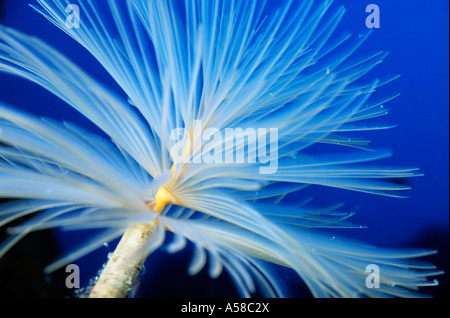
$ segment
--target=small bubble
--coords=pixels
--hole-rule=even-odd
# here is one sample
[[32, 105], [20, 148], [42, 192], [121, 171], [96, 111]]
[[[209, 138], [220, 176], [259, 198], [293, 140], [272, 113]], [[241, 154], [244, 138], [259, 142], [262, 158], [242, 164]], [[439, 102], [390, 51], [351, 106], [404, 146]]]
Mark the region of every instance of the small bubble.
[[146, 266], [144, 265], [142, 265], [141, 272], [140, 270], [139, 276], [143, 276], [146, 272]]
[[126, 282], [126, 285], [131, 286], [133, 286], [133, 280], [130, 278], [128, 278]]

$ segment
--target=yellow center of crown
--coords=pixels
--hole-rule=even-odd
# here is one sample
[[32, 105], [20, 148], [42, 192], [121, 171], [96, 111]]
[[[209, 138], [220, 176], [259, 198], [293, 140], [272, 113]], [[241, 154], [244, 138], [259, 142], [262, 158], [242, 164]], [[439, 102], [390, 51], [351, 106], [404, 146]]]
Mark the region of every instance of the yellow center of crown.
[[158, 189], [158, 190], [155, 197], [154, 204], [154, 209], [159, 213], [161, 213], [164, 208], [167, 204], [179, 204], [179, 201], [175, 195], [171, 192], [164, 186], [163, 186]]

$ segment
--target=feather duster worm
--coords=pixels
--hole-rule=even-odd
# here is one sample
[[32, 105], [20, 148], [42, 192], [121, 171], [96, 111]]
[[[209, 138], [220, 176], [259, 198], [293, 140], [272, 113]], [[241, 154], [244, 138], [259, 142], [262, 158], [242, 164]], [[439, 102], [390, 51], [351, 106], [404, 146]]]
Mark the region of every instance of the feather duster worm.
[[[16, 199], [0, 205], [0, 226], [27, 217], [23, 224], [10, 230], [11, 235], [0, 247], [0, 256], [31, 231], [60, 227], [70, 230], [97, 228], [103, 230], [87, 244], [75, 249], [44, 269], [49, 273], [117, 238], [123, 237], [91, 292], [92, 297], [125, 297], [145, 258], [164, 243], [171, 254], [182, 250], [190, 240], [196, 248], [188, 272], [194, 275], [207, 265], [211, 277], [218, 277], [225, 268], [243, 296], [251, 296], [258, 285], [268, 296], [287, 296], [273, 274], [270, 263], [281, 265], [296, 271], [316, 297], [355, 297], [420, 296], [419, 287], [437, 284], [430, 277], [440, 273], [434, 266], [414, 259], [435, 253], [428, 250], [390, 250], [332, 238], [316, 229], [351, 226], [347, 220], [352, 214], [332, 209], [316, 209], [284, 203], [282, 198], [311, 184], [389, 196], [400, 196], [408, 187], [389, 180], [418, 176], [417, 169], [376, 167], [363, 164], [390, 156], [388, 151], [368, 151], [365, 142], [340, 138], [340, 133], [388, 128], [360, 123], [386, 113], [381, 102], [369, 102], [372, 93], [387, 81], [362, 82], [361, 78], [385, 58], [384, 52], [357, 59], [354, 53], [367, 37], [334, 36], [335, 31], [344, 13], [344, 9], [330, 10], [331, 1], [285, 1], [269, 14], [267, 1], [201, 0], [171, 1], [107, 1], [101, 6], [89, 0], [78, 3], [82, 19], [78, 28], [67, 23], [69, 1], [40, 0], [35, 9], [88, 50], [117, 82], [129, 100], [102, 85], [60, 53], [40, 40], [6, 27], [0, 29], [0, 71], [32, 81], [62, 99], [101, 129], [110, 139], [103, 138], [70, 124], [35, 118], [6, 105], [0, 105], [0, 198]], [[347, 145], [341, 153], [309, 154], [306, 150], [319, 143]], [[379, 288], [366, 288], [366, 268], [368, 264], [377, 264], [381, 272]]]

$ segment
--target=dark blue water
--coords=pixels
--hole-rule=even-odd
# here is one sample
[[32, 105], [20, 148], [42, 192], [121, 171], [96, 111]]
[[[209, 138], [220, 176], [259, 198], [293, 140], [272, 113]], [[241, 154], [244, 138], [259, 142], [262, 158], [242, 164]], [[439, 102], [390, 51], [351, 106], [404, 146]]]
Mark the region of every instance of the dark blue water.
[[[371, 53], [381, 50], [391, 53], [371, 74], [372, 78], [401, 74], [400, 78], [378, 91], [380, 97], [399, 93], [403, 94], [385, 106], [391, 110], [389, 117], [382, 120], [399, 126], [391, 130], [357, 134], [371, 140], [374, 148], [391, 148], [394, 156], [379, 163], [384, 166], [398, 166], [419, 167], [424, 176], [409, 180], [413, 189], [407, 193], [408, 199], [396, 199], [349, 192], [340, 190], [311, 188], [305, 195], [313, 195], [320, 204], [343, 202], [346, 208], [358, 212], [353, 218], [354, 223], [366, 225], [367, 229], [349, 230], [337, 233], [383, 246], [392, 247], [420, 247], [437, 249], [441, 253], [431, 259], [442, 269], [448, 270], [449, 190], [449, 143], [448, 38], [448, 0], [422, 1], [416, 0], [374, 1], [335, 1], [335, 8], [342, 4], [348, 9], [339, 31], [350, 31], [355, 34], [365, 34], [368, 30], [365, 24], [367, 14], [364, 10], [368, 4], [374, 3], [380, 6], [380, 29], [375, 29], [358, 54]], [[16, 28], [26, 33], [33, 34], [52, 44], [105, 84], [117, 89], [109, 77], [89, 54], [70, 38], [28, 7], [25, 1], [3, 0], [0, 20], [2, 24]], [[0, 100], [35, 114], [68, 120], [95, 130], [80, 115], [53, 96], [35, 85], [22, 80], [0, 74]], [[221, 289], [213, 282], [200, 283], [204, 277], [189, 279], [177, 273], [176, 283], [165, 277], [166, 288], [160, 287], [156, 291], [145, 285], [139, 296], [183, 295], [192, 289], [192, 285], [200, 284], [200, 288], [194, 290], [200, 295], [226, 295], [225, 284]], [[170, 273], [180, 271], [178, 264], [184, 260], [178, 256], [172, 256], [162, 265], [151, 265], [147, 275], [152, 282], [164, 283], [154, 271]], [[448, 295], [448, 278], [443, 276], [437, 295]], [[97, 254], [97, 262], [102, 263], [109, 249], [105, 248]], [[97, 263], [94, 268], [82, 278], [86, 281], [96, 271]], [[91, 262], [92, 258], [86, 258], [80, 262]], [[64, 242], [76, 239], [72, 236]], [[176, 291], [170, 289], [180, 285]], [[161, 252], [157, 257], [166, 256]]]

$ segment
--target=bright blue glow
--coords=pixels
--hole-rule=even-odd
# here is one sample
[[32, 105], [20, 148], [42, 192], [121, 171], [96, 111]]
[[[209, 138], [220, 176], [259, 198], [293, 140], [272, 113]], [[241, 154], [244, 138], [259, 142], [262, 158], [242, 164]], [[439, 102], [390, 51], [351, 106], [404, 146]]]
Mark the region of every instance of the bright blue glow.
[[[402, 166], [405, 164], [413, 166], [419, 166], [426, 176], [422, 178], [414, 179], [414, 190], [406, 194], [413, 200], [418, 197], [420, 205], [412, 203], [407, 200], [398, 200], [382, 197], [374, 197], [363, 194], [359, 195], [349, 192], [327, 188], [314, 188], [305, 190], [305, 197], [312, 196], [318, 199], [314, 200], [316, 206], [320, 206], [343, 201], [346, 205], [350, 204], [350, 209], [358, 212], [350, 221], [360, 224], [369, 225], [369, 230], [364, 230], [366, 234], [355, 233], [368, 241], [390, 247], [398, 244], [398, 247], [406, 245], [405, 240], [418, 234], [425, 222], [429, 222], [430, 227], [434, 227], [436, 223], [444, 223], [443, 229], [448, 229], [448, 218], [445, 214], [448, 209], [448, 197], [445, 203], [445, 194], [440, 196], [440, 200], [429, 200], [430, 195], [436, 193], [430, 189], [439, 189], [438, 195], [448, 192], [444, 191], [446, 185], [448, 191], [448, 181], [443, 183], [442, 176], [447, 179], [448, 173], [444, 173], [447, 168], [445, 161], [448, 163], [448, 148], [445, 156], [436, 155], [420, 157], [428, 153], [436, 153], [436, 149], [440, 149], [444, 145], [449, 145], [442, 138], [448, 138], [448, 135], [435, 133], [439, 126], [448, 127], [448, 123], [441, 125], [434, 125], [430, 124], [429, 129], [418, 129], [418, 127], [424, 127], [424, 124], [416, 124], [419, 117], [421, 121], [425, 117], [429, 123], [433, 122], [435, 114], [440, 114], [440, 110], [432, 111], [425, 106], [419, 104], [417, 112], [413, 112], [409, 106], [404, 106], [411, 104], [418, 105], [418, 99], [410, 96], [420, 90], [410, 88], [419, 85], [421, 89], [426, 88], [431, 91], [429, 94], [421, 93], [420, 98], [432, 96], [442, 96], [439, 89], [439, 85], [444, 85], [439, 81], [433, 86], [428, 83], [424, 83], [423, 78], [430, 78], [423, 75], [419, 76], [412, 71], [413, 68], [417, 72], [416, 67], [410, 67], [411, 64], [420, 65], [424, 58], [422, 57], [415, 62], [407, 61], [403, 56], [410, 56], [412, 50], [410, 46], [399, 46], [395, 43], [389, 43], [389, 39], [392, 33], [389, 22], [393, 20], [388, 13], [392, 11], [391, 16], [394, 16], [397, 8], [393, 7], [386, 10], [388, 12], [380, 30], [373, 32], [370, 38], [364, 44], [361, 51], [370, 54], [376, 53], [379, 49], [391, 51], [391, 55], [385, 59], [383, 64], [370, 73], [369, 79], [378, 77], [383, 80], [390, 76], [394, 76], [398, 73], [402, 74], [402, 78], [398, 79], [394, 83], [381, 88], [382, 91], [379, 98], [381, 100], [392, 94], [391, 88], [395, 87], [395, 93], [402, 92], [403, 96], [393, 100], [387, 104], [392, 110], [393, 116], [389, 118], [389, 124], [395, 124], [400, 123], [401, 127], [394, 130], [372, 132], [368, 134], [361, 131], [360, 135], [374, 141], [376, 148], [388, 146], [393, 147], [395, 156], [385, 163], [388, 166]], [[154, 161], [145, 161], [152, 156], [148, 153], [140, 154], [138, 150], [147, 149], [142, 145], [138, 145], [134, 148], [130, 148], [129, 152], [135, 154], [134, 160], [138, 161], [148, 172], [159, 171], [167, 164], [161, 163], [160, 167], [154, 166]], [[353, 19], [358, 20], [359, 12], [357, 6], [352, 6], [347, 4], [349, 11], [346, 16], [350, 18], [344, 20], [344, 25], [340, 25], [339, 30], [348, 28], [353, 32], [357, 32], [366, 33], [363, 27], [354, 25]], [[318, 171], [314, 171], [314, 176], [297, 176], [299, 181], [335, 186], [335, 180], [332, 180], [326, 176], [331, 171], [327, 170], [322, 178]], [[151, 96], [145, 96], [136, 91], [144, 87], [129, 87], [133, 84], [122, 78], [121, 87], [128, 86], [128, 95], [136, 94], [132, 98], [133, 102], [142, 105], [152, 98]], [[53, 113], [52, 108], [47, 109], [37, 109], [35, 107], [30, 111], [40, 115], [47, 112], [51, 117], [62, 118], [66, 119], [64, 112], [59, 116]], [[78, 63], [79, 58], [82, 64], [86, 62], [85, 69], [90, 72], [91, 68], [90, 60], [84, 61], [76, 54], [67, 50], [72, 59]], [[292, 181], [288, 177], [293, 177], [293, 170], [283, 176], [283, 169], [288, 169], [282, 165], [278, 181]], [[183, 102], [189, 94], [188, 90], [184, 92], [180, 91], [179, 104], [183, 104]], [[363, 189], [368, 187], [360, 182], [344, 187]], [[116, 139], [123, 139], [123, 145], [133, 147], [126, 139], [127, 133], [123, 136], [116, 136]], [[448, 111], [443, 100], [439, 100], [435, 104], [442, 108], [442, 112]], [[392, 177], [404, 177], [413, 171], [400, 171]], [[144, 115], [148, 121], [155, 120], [153, 126], [157, 127], [159, 124], [157, 119], [161, 116], [152, 119], [151, 115]], [[423, 180], [430, 180], [431, 184], [426, 189], [419, 186]], [[403, 114], [412, 114], [411, 117], [420, 112], [424, 112], [424, 116], [414, 117], [410, 120]], [[220, 121], [227, 117], [215, 117], [215, 124], [219, 125], [221, 124], [226, 125], [231, 122], [221, 123]], [[313, 125], [320, 122], [320, 117], [313, 117], [313, 121], [304, 121]], [[182, 118], [188, 118], [191, 116], [188, 109], [183, 110]], [[432, 140], [439, 140], [439, 143], [432, 148], [429, 142], [430, 138]], [[183, 72], [179, 65], [173, 71], [175, 75]], [[430, 72], [430, 68], [421, 65], [421, 72]], [[186, 84], [187, 80], [181, 77], [179, 85], [181, 87]], [[441, 61], [444, 65], [440, 64], [438, 69], [447, 70], [448, 66], [444, 68], [446, 62]], [[257, 88], [256, 83], [249, 87], [250, 92]], [[112, 134], [112, 129], [108, 130], [108, 123], [104, 123], [104, 128]], [[210, 73], [208, 77], [222, 75], [221, 71], [216, 74]], [[435, 66], [431, 69], [437, 69], [438, 62], [434, 62], [430, 67]], [[408, 43], [416, 43], [421, 41], [409, 39]], [[430, 99], [426, 98], [421, 104], [430, 103]], [[330, 87], [330, 94], [334, 92], [337, 87]], [[339, 60], [339, 56], [331, 56], [330, 61], [333, 61], [333, 58]], [[412, 126], [409, 130], [403, 125], [409, 125], [410, 121]], [[431, 172], [432, 179], [428, 179], [428, 175], [427, 170]], [[419, 156], [411, 158], [411, 151]], [[414, 28], [414, 23], [409, 23], [407, 27]], [[399, 63], [404, 68], [396, 70]], [[445, 164], [433, 164], [435, 160]], [[375, 119], [376, 125], [385, 125], [385, 122], [379, 124]], [[431, 214], [422, 211], [437, 211]], [[106, 173], [98, 178], [108, 177]], [[386, 69], [394, 74], [386, 74]], [[116, 78], [121, 78], [121, 74], [116, 74]], [[400, 38], [405, 39], [404, 31]], [[110, 65], [111, 69], [115, 69], [115, 65]], [[114, 107], [120, 107], [119, 101]], [[338, 186], [343, 187], [340, 180]], [[174, 59], [173, 65], [178, 65]], [[230, 105], [236, 107], [239, 103]], [[293, 203], [298, 199], [292, 198]], [[435, 246], [431, 245], [426, 247], [432, 248]], [[138, 97], [143, 99], [137, 102]], [[195, 205], [195, 202], [191, 202], [190, 205]], [[399, 51], [404, 53], [401, 57]], [[264, 96], [259, 97], [264, 101]], [[242, 121], [242, 116], [237, 118]], [[49, 37], [53, 37], [53, 31]], [[441, 116], [445, 119], [449, 116]], [[397, 230], [401, 225], [401, 231]], [[20, 24], [21, 30], [24, 25]], [[209, 114], [205, 113], [207, 119]], [[388, 206], [390, 212], [386, 211]], [[310, 137], [317, 137], [315, 134]], [[103, 63], [108, 63], [107, 59]], [[389, 63], [387, 68], [385, 63]], [[360, 101], [365, 103], [365, 99]], [[422, 152], [420, 147], [424, 147]], [[369, 186], [373, 193], [373, 188]], [[403, 84], [404, 89], [400, 88]], [[182, 228], [178, 231], [183, 232]], [[114, 62], [110, 61], [108, 62], [114, 64]], [[270, 120], [277, 117], [271, 117]], [[109, 176], [111, 179], [115, 176]], [[430, 193], [426, 196], [424, 193]], [[447, 203], [447, 209], [444, 208]], [[436, 170], [437, 167], [442, 169]], [[36, 33], [35, 29], [32, 33]], [[386, 34], [390, 34], [389, 38]], [[408, 96], [406, 92], [410, 92]], [[394, 117], [396, 113], [398, 117]], [[438, 92], [434, 94], [431, 92]]]

